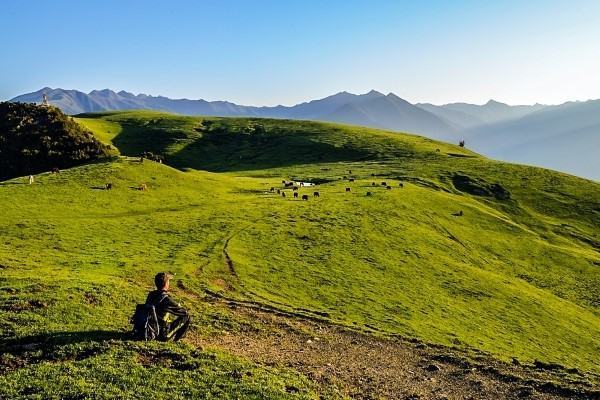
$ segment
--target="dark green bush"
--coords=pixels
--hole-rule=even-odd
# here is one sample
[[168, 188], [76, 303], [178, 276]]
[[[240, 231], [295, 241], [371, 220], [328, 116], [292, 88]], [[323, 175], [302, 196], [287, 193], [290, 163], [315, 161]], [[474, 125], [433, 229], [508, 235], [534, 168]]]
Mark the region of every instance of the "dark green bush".
[[58, 108], [22, 103], [0, 102], [0, 180], [47, 171], [57, 168], [66, 168], [107, 156], [109, 152], [109, 148], [95, 139], [92, 133], [64, 114]]

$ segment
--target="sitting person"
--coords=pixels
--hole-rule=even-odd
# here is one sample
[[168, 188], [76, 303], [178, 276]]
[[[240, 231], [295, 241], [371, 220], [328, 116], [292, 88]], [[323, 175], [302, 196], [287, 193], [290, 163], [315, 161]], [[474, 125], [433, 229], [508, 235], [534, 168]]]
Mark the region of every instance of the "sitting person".
[[[159, 326], [159, 333], [158, 340], [165, 341], [171, 340], [178, 341], [184, 337], [190, 325], [190, 317], [186, 309], [182, 307], [171, 298], [168, 293], [170, 280], [173, 276], [167, 273], [161, 272], [156, 275], [154, 280], [157, 290], [151, 291], [147, 296], [146, 304], [151, 304], [155, 306], [156, 314]], [[169, 314], [177, 317], [172, 322], [168, 322]]]

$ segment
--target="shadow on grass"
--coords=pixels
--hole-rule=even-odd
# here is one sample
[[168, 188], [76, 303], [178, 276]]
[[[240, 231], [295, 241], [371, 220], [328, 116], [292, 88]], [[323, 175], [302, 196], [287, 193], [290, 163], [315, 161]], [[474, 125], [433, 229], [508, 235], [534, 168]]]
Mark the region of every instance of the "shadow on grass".
[[18, 355], [42, 349], [45, 353], [49, 353], [61, 346], [75, 344], [81, 344], [85, 343], [90, 344], [113, 340], [122, 341], [131, 339], [131, 335], [127, 332], [119, 331], [96, 330], [90, 331], [66, 332], [57, 332], [14, 338], [6, 338], [0, 339], [0, 354], [7, 353]]
[[[215, 172], [254, 170], [317, 163], [352, 162], [372, 158], [372, 153], [366, 149], [324, 142], [326, 135], [321, 135], [323, 128], [320, 124], [305, 121], [292, 123], [284, 120], [273, 121], [258, 119], [236, 119], [227, 121], [213, 120], [209, 127], [186, 131], [174, 129], [170, 126], [150, 125], [139, 126], [123, 123], [121, 132], [112, 140], [124, 156], [137, 156], [146, 151], [165, 156], [167, 164], [180, 169], [190, 168]], [[256, 124], [264, 128], [258, 131], [248, 129]]]

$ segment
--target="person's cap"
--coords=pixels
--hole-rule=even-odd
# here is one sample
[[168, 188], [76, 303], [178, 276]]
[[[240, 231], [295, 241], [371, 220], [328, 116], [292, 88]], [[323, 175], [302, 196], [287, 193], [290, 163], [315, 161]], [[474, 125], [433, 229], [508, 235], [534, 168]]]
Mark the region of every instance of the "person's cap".
[[164, 287], [167, 282], [168, 281], [175, 275], [167, 272], [161, 272], [157, 274], [156, 275], [154, 279], [156, 287], [160, 289]]

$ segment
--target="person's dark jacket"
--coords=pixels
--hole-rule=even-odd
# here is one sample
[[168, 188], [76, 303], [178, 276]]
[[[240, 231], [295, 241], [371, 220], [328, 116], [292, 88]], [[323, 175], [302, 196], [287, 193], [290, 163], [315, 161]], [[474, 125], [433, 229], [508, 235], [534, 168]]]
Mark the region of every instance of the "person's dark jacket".
[[168, 292], [161, 290], [156, 290], [149, 292], [146, 303], [154, 305], [159, 323], [161, 335], [166, 335], [169, 331], [169, 326], [166, 321], [166, 315], [171, 314], [177, 317], [188, 317], [188, 313], [186, 309], [182, 307], [169, 296]]

